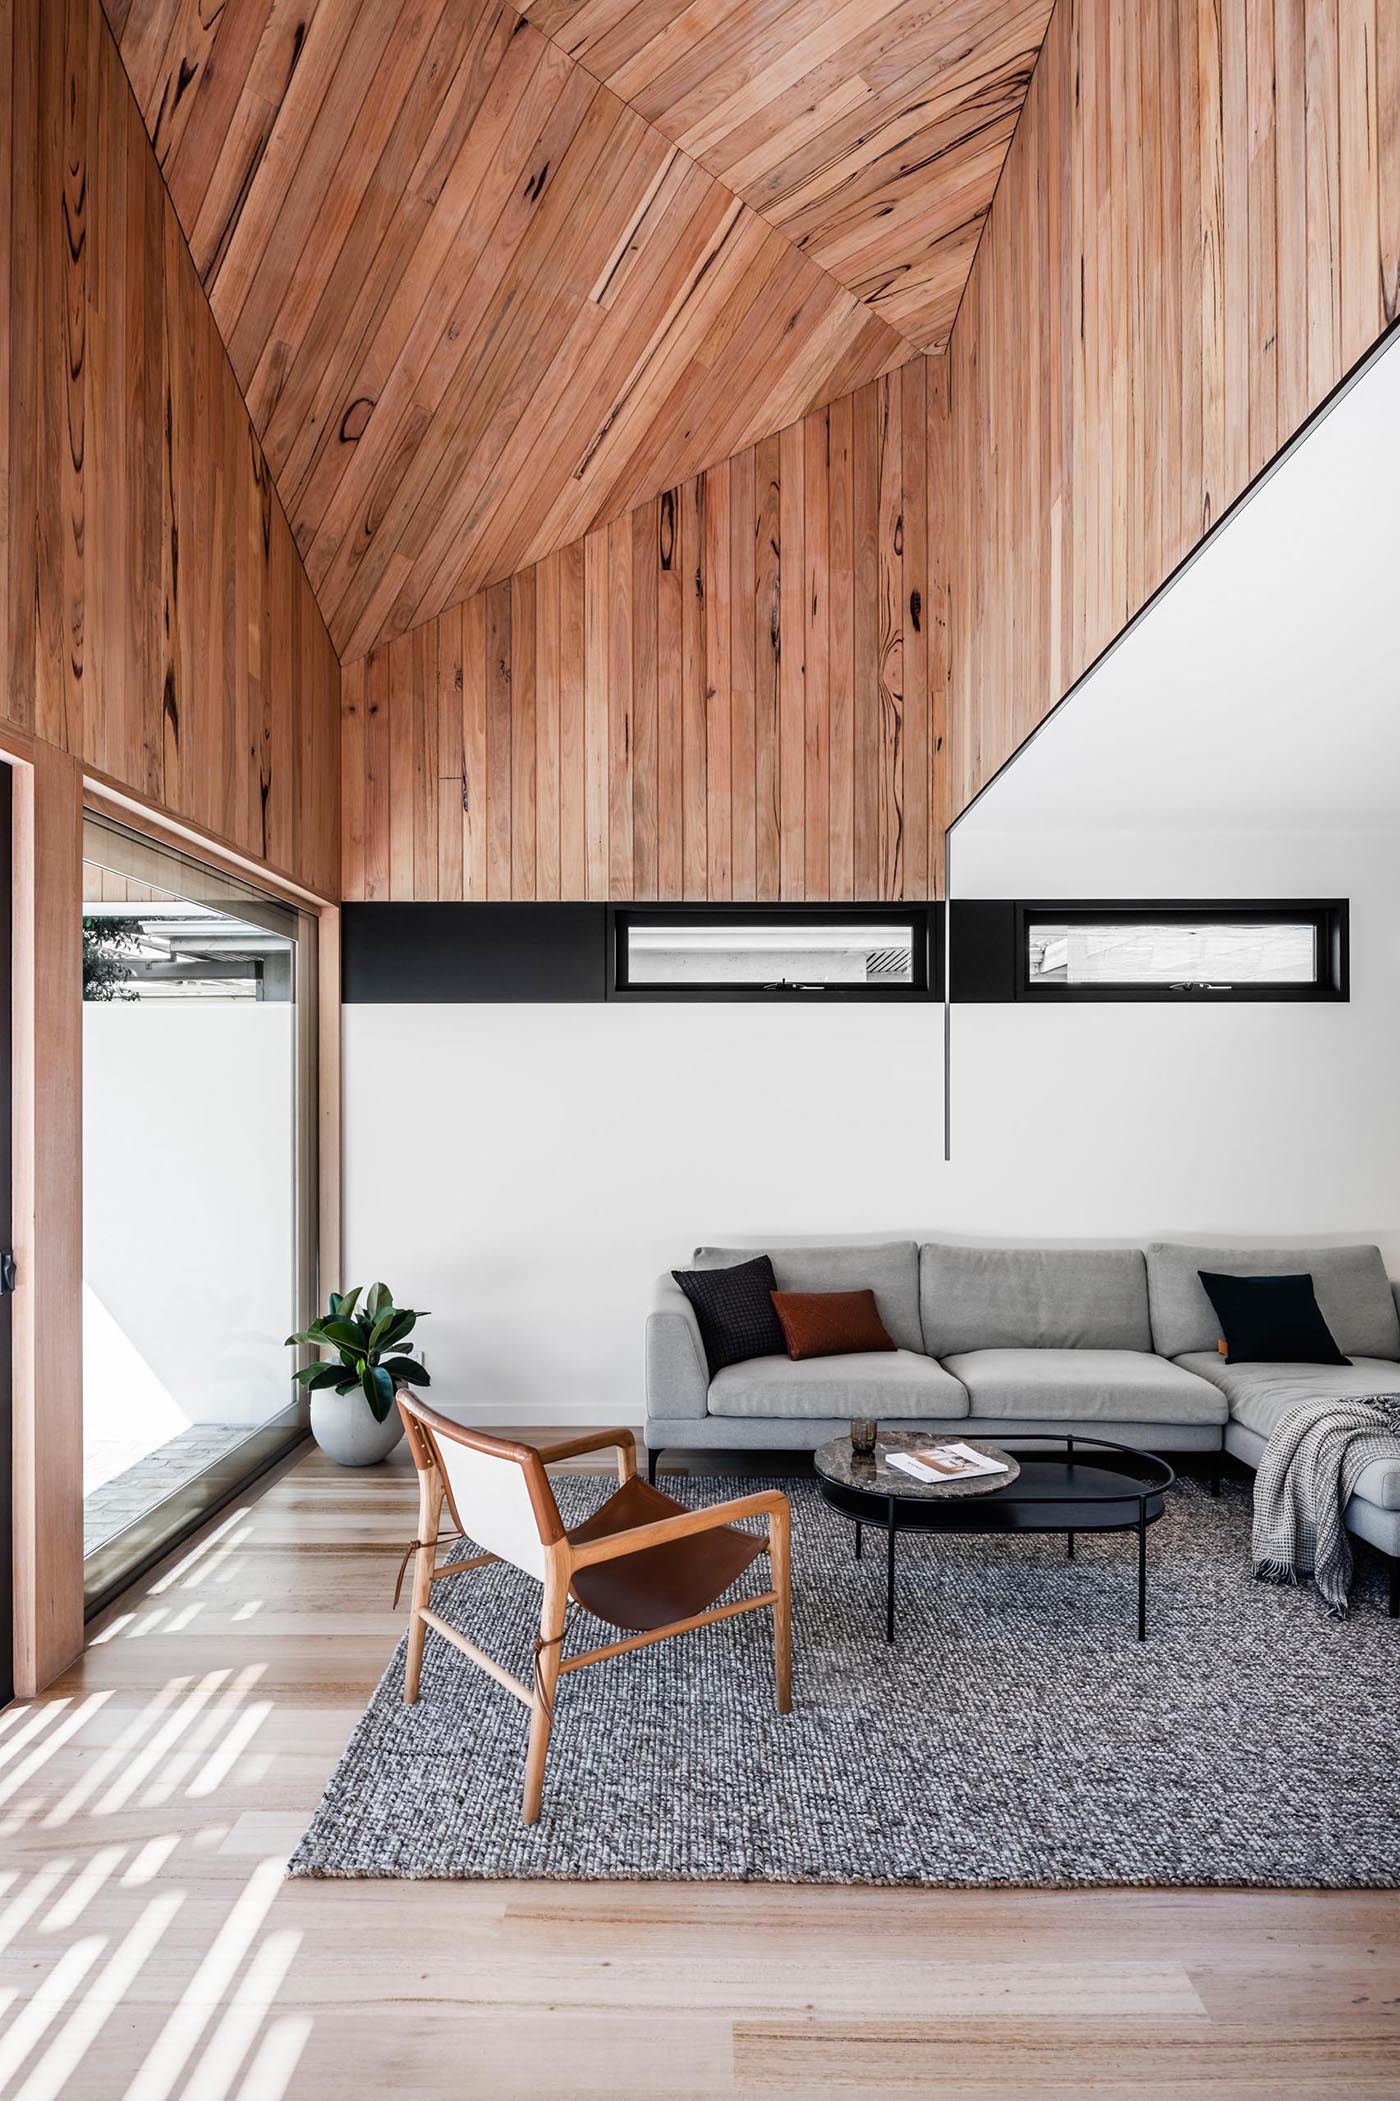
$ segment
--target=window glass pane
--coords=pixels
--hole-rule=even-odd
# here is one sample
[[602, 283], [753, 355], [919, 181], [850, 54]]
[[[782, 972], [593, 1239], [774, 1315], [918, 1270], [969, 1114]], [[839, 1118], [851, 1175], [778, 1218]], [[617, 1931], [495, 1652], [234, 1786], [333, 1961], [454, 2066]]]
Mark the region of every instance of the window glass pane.
[[287, 1444], [299, 1429], [286, 1333], [300, 1325], [305, 1273], [305, 993], [300, 970], [300, 914], [228, 878], [90, 819], [84, 827], [84, 1526], [89, 1596], [101, 1594]]
[[632, 985], [740, 985], [779, 988], [830, 984], [913, 985], [913, 930], [907, 925], [889, 923], [864, 925], [629, 926], [626, 930], [628, 983]]
[[1317, 931], [1311, 922], [1236, 923], [1146, 919], [1132, 922], [1034, 922], [1027, 932], [1030, 985], [1093, 986], [1098, 985], [1313, 984], [1317, 977]]

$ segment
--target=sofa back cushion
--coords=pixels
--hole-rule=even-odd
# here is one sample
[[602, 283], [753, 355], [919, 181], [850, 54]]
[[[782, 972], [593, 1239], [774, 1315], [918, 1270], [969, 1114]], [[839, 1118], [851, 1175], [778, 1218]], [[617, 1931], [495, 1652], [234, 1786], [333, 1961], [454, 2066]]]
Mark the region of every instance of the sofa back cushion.
[[1143, 1252], [1135, 1248], [986, 1247], [934, 1242], [920, 1249], [920, 1306], [926, 1349], [939, 1359], [983, 1349], [1030, 1348], [1152, 1350]]
[[873, 1291], [879, 1316], [897, 1348], [920, 1352], [924, 1348], [919, 1311], [918, 1248], [914, 1240], [865, 1244], [855, 1243], [818, 1246], [698, 1247], [693, 1259], [697, 1268], [728, 1267], [766, 1251], [772, 1259], [777, 1289], [781, 1292]]
[[1362, 1245], [1301, 1248], [1240, 1248], [1178, 1243], [1153, 1243], [1146, 1249], [1153, 1345], [1160, 1354], [1171, 1357], [1217, 1349], [1221, 1323], [1199, 1278], [1199, 1270], [1246, 1275], [1310, 1274], [1319, 1307], [1338, 1348], [1347, 1356], [1400, 1359], [1400, 1318], [1378, 1247]]

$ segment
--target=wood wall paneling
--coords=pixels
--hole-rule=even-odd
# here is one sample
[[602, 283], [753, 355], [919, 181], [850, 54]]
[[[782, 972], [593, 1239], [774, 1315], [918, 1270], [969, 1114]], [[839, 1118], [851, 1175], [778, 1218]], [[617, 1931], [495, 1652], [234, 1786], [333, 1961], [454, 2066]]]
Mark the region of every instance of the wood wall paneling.
[[339, 670], [98, 0], [12, 0], [0, 14], [0, 81], [6, 119], [0, 143], [0, 481], [6, 492], [0, 612], [0, 719], [76, 757], [86, 768], [321, 894], [334, 894], [339, 862]]
[[957, 512], [948, 536], [950, 763], [935, 772], [947, 820], [965, 805], [1396, 316], [1400, 235], [1400, 8], [1381, 0], [1176, 0], [1058, 0], [950, 340], [951, 454], [935, 469]]
[[[339, 653], [354, 658], [515, 573], [842, 392], [908, 360], [916, 347], [893, 323], [502, 0], [432, 0], [426, 5], [236, 0], [197, 9], [184, 0], [106, 0], [140, 110]], [[999, 60], [996, 127], [1005, 130], [1016, 94]], [[1045, 0], [1023, 0], [1017, 15], [1034, 18]]]
[[931, 688], [946, 666], [943, 578], [942, 388], [919, 359], [661, 494], [345, 669], [344, 888], [347, 898], [890, 899], [929, 896], [937, 864], [932, 822], [944, 699]]
[[584, 67], [748, 203], [801, 250], [926, 351], [943, 349], [1050, 14], [1050, 0], [970, 0], [932, 8], [923, 0], [867, 0], [842, 7], [823, 0], [713, 0], [681, 9], [671, 0], [646, 0], [625, 9], [608, 0], [526, 0], [525, 12]]
[[[485, 894], [873, 894], [931, 882], [941, 830], [1395, 314], [1400, 297], [1400, 16], [1379, 0], [1059, 1], [1048, 26], [1033, 0], [835, 10], [793, 0], [685, 9], [597, 0], [530, 0], [530, 24], [483, 0], [411, 8], [108, 0], [136, 101], [122, 101], [113, 47], [81, 0], [14, 0], [3, 268], [39, 294], [11, 304], [5, 343], [6, 466], [21, 530], [6, 527], [4, 617], [9, 717], [307, 881], [336, 825], [319, 692], [336, 674], [269, 479], [277, 479], [341, 649], [383, 656], [347, 699], [346, 865], [373, 894], [485, 884]], [[140, 132], [145, 124], [267, 450], [255, 449]], [[908, 360], [909, 342], [942, 342], [997, 168], [1002, 175], [943, 362]], [[438, 696], [411, 734], [393, 698], [423, 672]], [[432, 849], [419, 850], [393, 780], [409, 764]], [[467, 671], [482, 620], [528, 691], [516, 710], [501, 650]], [[437, 666], [393, 654], [402, 636], [433, 627]], [[461, 709], [440, 661], [461, 626]], [[915, 611], [907, 574], [924, 562], [933, 598]], [[133, 587], [160, 559], [162, 600]], [[903, 374], [873, 411], [873, 374]], [[508, 603], [476, 591], [515, 575]]]

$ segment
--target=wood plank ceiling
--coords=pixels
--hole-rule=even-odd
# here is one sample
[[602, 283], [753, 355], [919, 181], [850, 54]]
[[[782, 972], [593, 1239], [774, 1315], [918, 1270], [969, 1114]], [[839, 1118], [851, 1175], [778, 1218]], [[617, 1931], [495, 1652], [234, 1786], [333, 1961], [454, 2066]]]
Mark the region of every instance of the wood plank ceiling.
[[137, 101], [337, 650], [350, 660], [902, 363], [945, 333], [1028, 78], [1048, 0], [822, 0], [645, 1], [628, 15], [612, 0], [535, 0], [542, 21], [581, 48], [583, 63], [503, 0], [104, 0]]
[[1046, 30], [1052, 0], [690, 0], [524, 0], [527, 14], [577, 60], [902, 333], [928, 352], [944, 351], [974, 252]]

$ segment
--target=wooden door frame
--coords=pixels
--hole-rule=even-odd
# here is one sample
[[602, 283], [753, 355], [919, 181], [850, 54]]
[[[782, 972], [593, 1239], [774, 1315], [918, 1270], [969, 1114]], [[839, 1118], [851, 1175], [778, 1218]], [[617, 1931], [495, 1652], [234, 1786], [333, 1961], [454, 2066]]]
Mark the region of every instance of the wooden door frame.
[[316, 916], [318, 924], [318, 1141], [317, 1236], [320, 1279], [339, 1281], [341, 1242], [341, 1071], [339, 906], [94, 776], [67, 752], [0, 725], [0, 758], [13, 775], [13, 1020], [12, 1024], [14, 1241], [17, 1275], [13, 1306], [14, 1657], [16, 1697], [35, 1696], [79, 1656], [84, 1642], [82, 1458], [82, 825], [84, 810], [107, 814], [156, 843], [182, 848]]
[[13, 1307], [13, 1469], [14, 1677], [17, 1697], [33, 1696], [70, 1663], [83, 1646], [81, 1285], [82, 1281], [81, 1126], [81, 769], [66, 753], [7, 729], [0, 736], [0, 756], [11, 766], [13, 786], [13, 916], [12, 1115], [15, 1288]]

